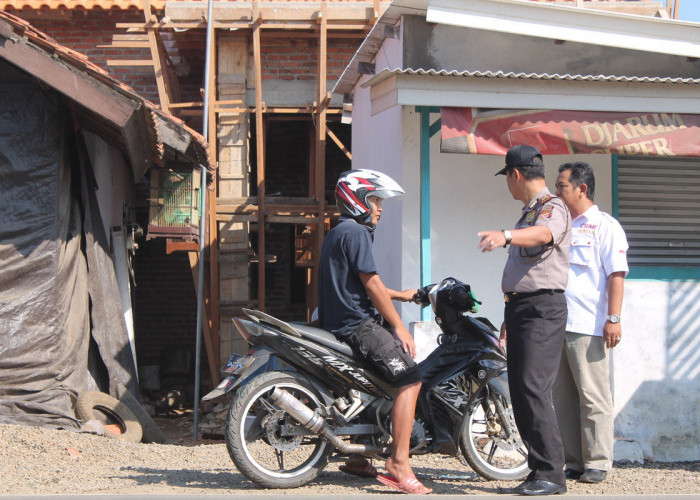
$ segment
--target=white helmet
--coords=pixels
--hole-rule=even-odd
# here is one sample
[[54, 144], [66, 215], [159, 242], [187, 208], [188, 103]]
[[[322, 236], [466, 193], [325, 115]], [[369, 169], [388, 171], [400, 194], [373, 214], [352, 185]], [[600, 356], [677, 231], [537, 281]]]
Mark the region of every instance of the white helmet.
[[341, 213], [358, 220], [365, 221], [371, 213], [371, 209], [367, 199], [370, 195], [385, 199], [404, 194], [406, 192], [392, 178], [385, 174], [374, 170], [359, 169], [343, 172], [337, 182], [335, 194], [337, 205]]

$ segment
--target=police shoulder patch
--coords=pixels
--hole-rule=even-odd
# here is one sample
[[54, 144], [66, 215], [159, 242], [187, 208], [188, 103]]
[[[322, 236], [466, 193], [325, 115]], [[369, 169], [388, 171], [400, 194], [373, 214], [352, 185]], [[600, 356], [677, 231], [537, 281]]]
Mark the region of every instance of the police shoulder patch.
[[544, 208], [539, 212], [538, 216], [538, 220], [551, 218], [553, 207], [549, 206]]

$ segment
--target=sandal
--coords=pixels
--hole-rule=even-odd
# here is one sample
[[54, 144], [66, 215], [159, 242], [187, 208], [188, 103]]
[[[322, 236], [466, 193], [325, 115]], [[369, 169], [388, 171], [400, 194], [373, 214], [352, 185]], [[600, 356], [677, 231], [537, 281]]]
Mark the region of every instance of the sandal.
[[357, 477], [373, 478], [377, 477], [378, 473], [377, 469], [369, 462], [365, 460], [363, 463], [348, 463], [339, 466], [339, 470], [345, 473], [352, 475], [359, 476]]
[[418, 481], [414, 474], [400, 482], [398, 482], [392, 475], [377, 474], [377, 480], [387, 486], [403, 493], [412, 494], [428, 494], [433, 492], [433, 490], [424, 486], [423, 484]]

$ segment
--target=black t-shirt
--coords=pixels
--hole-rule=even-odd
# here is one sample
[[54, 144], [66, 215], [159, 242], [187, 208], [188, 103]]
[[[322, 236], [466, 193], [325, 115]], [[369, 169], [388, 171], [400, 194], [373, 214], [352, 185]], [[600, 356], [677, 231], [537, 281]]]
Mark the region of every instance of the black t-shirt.
[[377, 314], [359, 277], [359, 273], [375, 273], [376, 268], [372, 253], [373, 234], [371, 228], [361, 224], [352, 219], [343, 217], [338, 225], [327, 234], [322, 247], [319, 268], [319, 323], [322, 328], [332, 332], [341, 338], [358, 328], [361, 323]]

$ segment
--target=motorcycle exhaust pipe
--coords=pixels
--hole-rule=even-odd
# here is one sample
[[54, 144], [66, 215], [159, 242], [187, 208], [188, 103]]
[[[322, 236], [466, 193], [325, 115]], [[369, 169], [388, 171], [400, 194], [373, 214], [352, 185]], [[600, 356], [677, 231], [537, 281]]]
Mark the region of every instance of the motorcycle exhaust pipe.
[[322, 435], [329, 440], [331, 444], [343, 453], [348, 454], [357, 454], [365, 456], [369, 456], [386, 452], [386, 449], [377, 446], [354, 443], [349, 443], [340, 438], [328, 425], [323, 418], [301, 402], [287, 391], [276, 386], [270, 397], [272, 401], [313, 433]]

